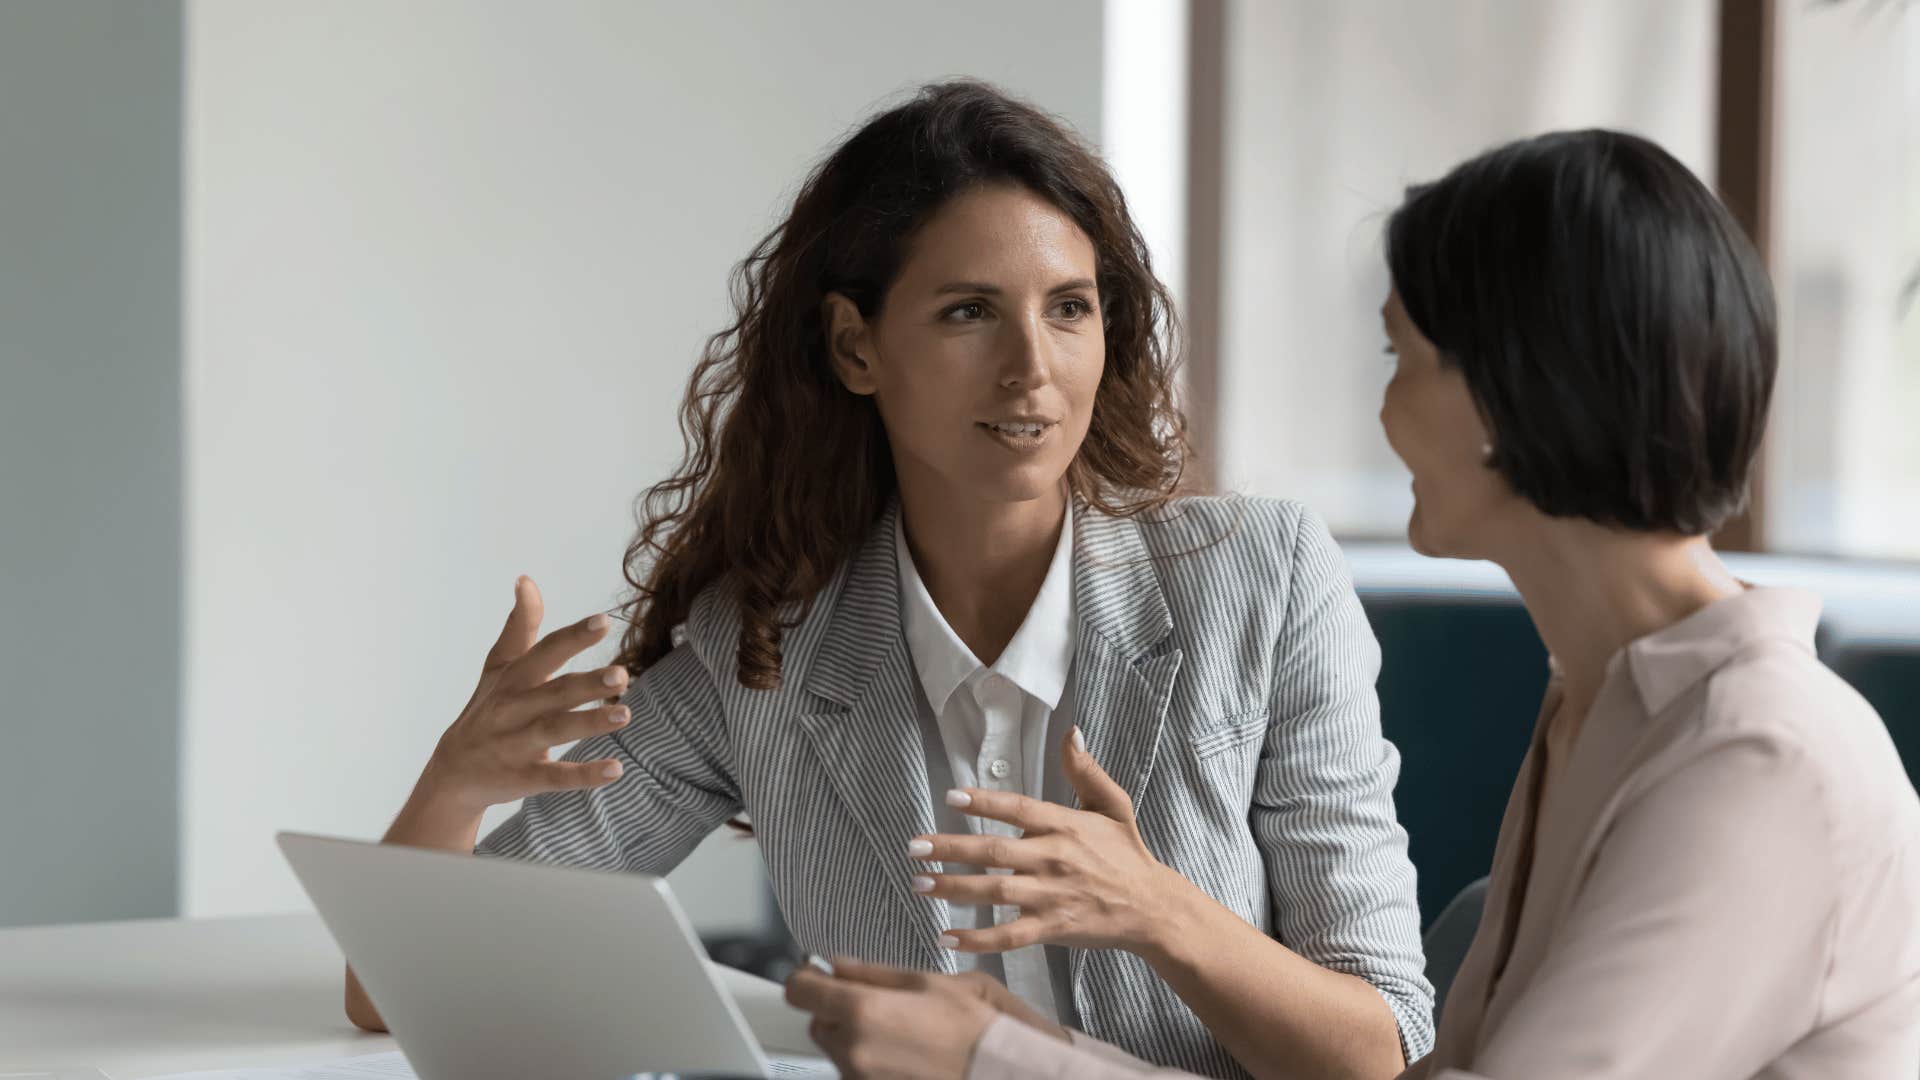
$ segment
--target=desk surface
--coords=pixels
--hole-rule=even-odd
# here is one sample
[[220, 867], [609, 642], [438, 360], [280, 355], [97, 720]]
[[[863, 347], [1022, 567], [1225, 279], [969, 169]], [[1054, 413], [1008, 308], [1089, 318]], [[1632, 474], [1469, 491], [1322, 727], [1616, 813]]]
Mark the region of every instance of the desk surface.
[[93, 1066], [116, 1080], [133, 1080], [187, 1070], [300, 1063], [395, 1050], [392, 1038], [358, 1031], [343, 1016], [341, 953], [315, 915], [252, 918], [116, 922], [0, 931], [0, 1072], [11, 1066]]

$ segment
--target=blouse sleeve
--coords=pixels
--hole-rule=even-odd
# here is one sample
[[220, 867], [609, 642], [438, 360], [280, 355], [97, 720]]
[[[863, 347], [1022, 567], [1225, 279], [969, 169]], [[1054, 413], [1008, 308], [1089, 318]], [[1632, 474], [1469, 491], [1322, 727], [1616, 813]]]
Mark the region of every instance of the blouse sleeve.
[[967, 1074], [968, 1080], [1126, 1080], [1143, 1077], [1196, 1079], [1193, 1074], [1154, 1066], [1081, 1032], [1071, 1032], [1072, 1042], [1065, 1042], [1008, 1016], [1000, 1016], [987, 1029], [976, 1044]]
[[1675, 766], [1619, 812], [1545, 962], [1512, 1009], [1486, 1036], [1471, 1069], [1489, 1076], [1609, 1080], [1659, 1075], [1711, 1080], [1746, 1080], [1775, 1058], [1816, 1018], [1829, 948], [1835, 882], [1823, 786], [1803, 753], [1776, 734], [1700, 735]]

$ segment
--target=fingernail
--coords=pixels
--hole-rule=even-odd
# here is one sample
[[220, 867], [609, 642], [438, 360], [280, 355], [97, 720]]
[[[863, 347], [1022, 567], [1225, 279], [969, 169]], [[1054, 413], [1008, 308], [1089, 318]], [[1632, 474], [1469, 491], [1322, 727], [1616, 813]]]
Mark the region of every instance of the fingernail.
[[938, 942], [939, 947], [950, 950], [957, 949], [960, 943], [958, 938], [952, 935], [943, 934], [939, 937]]
[[971, 795], [965, 791], [957, 789], [952, 789], [945, 794], [945, 803], [950, 806], [957, 807], [966, 807], [971, 805]]
[[834, 967], [830, 961], [816, 954], [808, 954], [806, 958], [806, 964], [829, 976], [836, 975]]
[[624, 669], [617, 668], [604, 673], [602, 680], [605, 685], [612, 686], [616, 686], [625, 681], [627, 674]]
[[620, 777], [623, 772], [623, 766], [618, 762], [609, 762], [601, 767], [600, 772], [601, 776], [608, 779], [615, 779]]
[[935, 887], [935, 881], [931, 876], [917, 875], [911, 879], [911, 888], [917, 893], [924, 893], [929, 892]]
[[1071, 736], [1073, 745], [1077, 751], [1084, 753], [1086, 749], [1084, 738], [1081, 729], [1075, 724], [1072, 729]]
[[587, 621], [587, 628], [594, 631], [604, 630], [609, 624], [610, 620], [606, 614], [602, 613], [590, 617]]
[[933, 847], [929, 841], [917, 839], [910, 842], [907, 849], [910, 857], [922, 857], [932, 855]]
[[611, 717], [611, 722], [616, 726], [626, 725], [630, 720], [630, 711], [624, 706], [620, 706], [616, 708]]

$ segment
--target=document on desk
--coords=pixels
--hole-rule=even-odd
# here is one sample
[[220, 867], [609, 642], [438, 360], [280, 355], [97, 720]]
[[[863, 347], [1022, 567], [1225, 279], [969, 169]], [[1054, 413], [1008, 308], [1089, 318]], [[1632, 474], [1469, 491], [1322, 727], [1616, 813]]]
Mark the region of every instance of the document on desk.
[[[838, 1075], [807, 1034], [809, 1015], [787, 1004], [780, 984], [709, 961], [709, 967], [724, 991], [734, 1000], [750, 1032], [770, 1059], [769, 1070], [775, 1077], [830, 1078]], [[398, 1051], [326, 1062], [293, 1066], [242, 1068], [172, 1074], [149, 1080], [417, 1080], [416, 1075], [402, 1053]], [[0, 1073], [0, 1080], [8, 1080], [7, 1074]]]
[[291, 1066], [241, 1068], [171, 1074], [149, 1080], [416, 1080], [416, 1074], [401, 1052], [395, 1051], [326, 1062]]
[[783, 985], [708, 960], [708, 966], [723, 990], [733, 999], [754, 1038], [758, 1041], [764, 1053], [770, 1056], [792, 1055], [817, 1056], [822, 1053], [808, 1035], [810, 1015], [786, 1003]]

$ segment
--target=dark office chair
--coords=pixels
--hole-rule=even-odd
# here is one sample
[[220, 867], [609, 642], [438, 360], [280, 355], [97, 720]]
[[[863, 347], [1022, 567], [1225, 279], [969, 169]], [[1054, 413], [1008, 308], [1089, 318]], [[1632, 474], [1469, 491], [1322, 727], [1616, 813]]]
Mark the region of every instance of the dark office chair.
[[1469, 884], [1446, 906], [1427, 931], [1424, 940], [1426, 959], [1426, 976], [1435, 988], [1436, 1012], [1442, 1007], [1478, 928], [1484, 909], [1488, 885], [1486, 877]]

